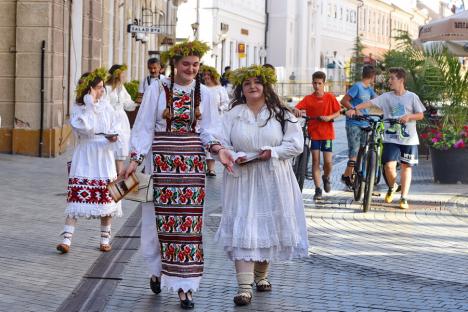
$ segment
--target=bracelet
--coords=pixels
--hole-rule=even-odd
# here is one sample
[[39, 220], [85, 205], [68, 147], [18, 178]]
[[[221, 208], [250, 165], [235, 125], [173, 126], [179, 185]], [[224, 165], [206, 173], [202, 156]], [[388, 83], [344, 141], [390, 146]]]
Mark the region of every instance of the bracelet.
[[130, 161], [135, 161], [138, 165], [138, 167], [142, 163], [144, 159], [144, 155], [143, 154], [137, 155], [137, 153], [136, 152], [132, 152], [130, 155]]

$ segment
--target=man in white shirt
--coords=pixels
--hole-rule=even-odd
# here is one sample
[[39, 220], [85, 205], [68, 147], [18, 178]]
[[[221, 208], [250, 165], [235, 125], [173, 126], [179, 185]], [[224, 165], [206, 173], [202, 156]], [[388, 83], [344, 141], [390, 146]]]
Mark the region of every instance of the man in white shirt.
[[139, 93], [138, 97], [136, 101], [137, 103], [141, 103], [142, 98], [144, 93], [148, 88], [151, 84], [153, 82], [160, 79], [160, 71], [161, 67], [160, 62], [157, 58], [150, 58], [147, 62], [147, 64], [149, 75], [144, 78], [140, 83], [138, 91]]

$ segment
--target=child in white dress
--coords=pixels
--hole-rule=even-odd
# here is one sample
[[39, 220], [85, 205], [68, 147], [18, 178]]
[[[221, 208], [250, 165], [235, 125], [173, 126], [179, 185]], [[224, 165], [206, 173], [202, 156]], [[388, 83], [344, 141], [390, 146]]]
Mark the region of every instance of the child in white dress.
[[[129, 153], [129, 144], [131, 132], [130, 123], [127, 115], [125, 111], [133, 111], [138, 105], [132, 100], [130, 95], [124, 85], [126, 74], [127, 66], [125, 65], [114, 64], [109, 70], [109, 77], [106, 83], [106, 90], [108, 101], [117, 114], [121, 125], [121, 133], [119, 136], [120, 144], [119, 148], [116, 148], [115, 154], [116, 160], [125, 160]], [[120, 174], [125, 169], [117, 163], [117, 172]]]
[[110, 241], [112, 216], [122, 216], [121, 203], [113, 202], [106, 185], [117, 178], [114, 153], [115, 147], [120, 145], [118, 138], [120, 134], [120, 123], [114, 111], [103, 97], [104, 91], [104, 82], [107, 74], [105, 69], [101, 68], [82, 78], [78, 86], [76, 103], [73, 107], [70, 122], [77, 140], [77, 144], [73, 154], [69, 176], [65, 226], [63, 233], [63, 242], [56, 246], [58, 251], [65, 254], [69, 251], [72, 237], [78, 217], [93, 218], [101, 218], [101, 233], [100, 250], [106, 252], [111, 250]]
[[223, 146], [230, 150], [236, 164], [232, 168], [232, 173], [225, 171], [223, 179], [222, 206], [222, 218], [215, 238], [223, 245], [228, 256], [235, 264], [239, 289], [233, 301], [238, 305], [248, 305], [252, 297], [252, 285], [255, 281], [257, 291], [270, 291], [272, 287], [267, 275], [270, 261], [289, 260], [296, 257], [304, 257], [308, 255], [308, 241], [302, 196], [289, 160], [302, 152], [303, 146], [303, 135], [296, 118], [281, 102], [272, 88], [276, 76], [270, 68], [255, 65], [236, 70], [229, 76], [235, 87], [232, 108], [223, 115], [223, 123], [219, 138]]

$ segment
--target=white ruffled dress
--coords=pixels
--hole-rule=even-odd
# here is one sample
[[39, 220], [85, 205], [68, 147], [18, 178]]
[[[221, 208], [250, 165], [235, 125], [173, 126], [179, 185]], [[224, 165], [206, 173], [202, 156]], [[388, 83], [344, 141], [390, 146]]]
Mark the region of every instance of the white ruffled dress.
[[118, 149], [116, 149], [116, 158], [119, 160], [124, 160], [128, 157], [129, 153], [129, 146], [130, 142], [131, 130], [129, 120], [127, 115], [125, 111], [134, 111], [137, 106], [131, 98], [128, 92], [124, 86], [119, 87], [112, 90], [111, 86], [107, 85], [106, 88], [108, 101], [117, 114], [117, 115], [120, 120], [121, 128], [120, 141], [121, 143]]
[[234, 165], [234, 175], [224, 171], [222, 199], [222, 217], [215, 239], [221, 243], [231, 260], [262, 261], [270, 261], [287, 260], [308, 255], [308, 238], [302, 196], [289, 160], [303, 151], [303, 135], [296, 118], [291, 114], [287, 117], [293, 122], [286, 122], [284, 134], [278, 121], [273, 117], [268, 120], [269, 112], [265, 105], [256, 117], [246, 105], [242, 104], [235, 107], [223, 115], [223, 127], [219, 139], [231, 152], [235, 159], [241, 155], [251, 155], [270, 149], [273, 157], [267, 161], [255, 161], [242, 166]]
[[93, 103], [91, 96], [87, 94], [84, 98], [85, 105], [73, 105], [70, 121], [77, 141], [73, 156], [70, 171], [68, 185], [67, 205], [64, 214], [71, 217], [97, 218], [107, 216], [122, 216], [121, 202], [115, 203], [112, 199], [106, 187], [108, 183], [116, 179], [117, 175], [114, 156], [115, 150], [120, 148], [121, 142], [110, 143], [103, 135], [95, 135], [99, 133], [111, 134], [116, 133], [120, 135], [120, 122], [117, 115], [106, 100]]

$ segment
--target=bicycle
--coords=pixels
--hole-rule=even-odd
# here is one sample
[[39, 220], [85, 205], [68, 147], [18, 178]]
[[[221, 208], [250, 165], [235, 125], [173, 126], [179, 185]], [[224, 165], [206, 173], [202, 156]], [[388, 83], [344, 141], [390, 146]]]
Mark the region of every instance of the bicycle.
[[[399, 130], [402, 136], [407, 135], [405, 125], [400, 123], [397, 119], [383, 119], [383, 115], [355, 115], [353, 119], [369, 122], [369, 126], [361, 128], [366, 134], [365, 145], [360, 147], [351, 177], [353, 183], [352, 187], [355, 201], [363, 201], [363, 211], [367, 212], [370, 207], [374, 186], [378, 184], [383, 174], [386, 183], [388, 184], [382, 165], [383, 139], [385, 131], [397, 131], [393, 126], [397, 124], [400, 125]], [[385, 130], [384, 123], [388, 122], [391, 126], [389, 129]]]
[[[311, 154], [310, 150], [311, 146], [311, 140], [308, 134], [307, 127], [310, 120], [321, 120], [321, 117], [314, 117], [302, 116], [304, 122], [302, 126], [302, 130], [304, 138], [303, 152], [297, 156], [292, 159], [292, 163], [293, 169], [295, 175], [301, 191], [302, 191], [306, 175], [307, 170], [307, 166], [310, 160]], [[334, 120], [332, 119], [327, 122], [334, 122]]]

